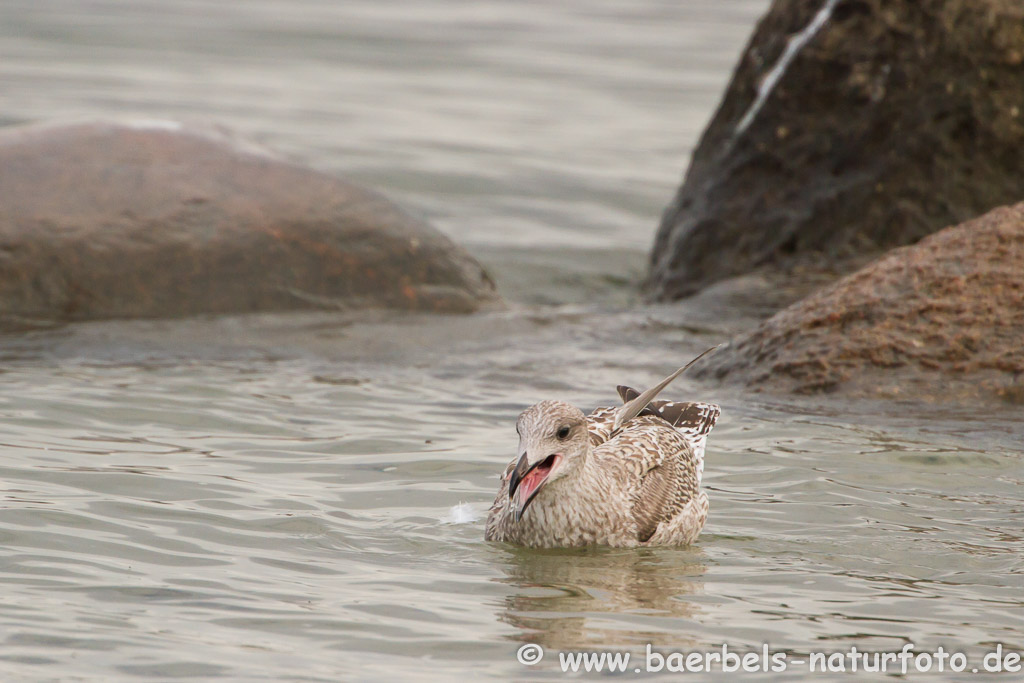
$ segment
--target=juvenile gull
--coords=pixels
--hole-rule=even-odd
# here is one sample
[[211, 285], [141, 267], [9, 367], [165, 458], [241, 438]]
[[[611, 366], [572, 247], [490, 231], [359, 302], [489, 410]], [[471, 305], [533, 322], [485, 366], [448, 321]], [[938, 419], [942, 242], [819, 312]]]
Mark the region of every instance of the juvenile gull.
[[545, 400], [524, 411], [517, 420], [520, 454], [505, 470], [486, 524], [485, 539], [535, 547], [570, 547], [596, 544], [620, 547], [691, 544], [705, 525], [709, 503], [707, 494], [700, 490], [706, 438], [721, 413], [717, 404], [653, 401], [657, 394], [711, 348], [643, 394], [625, 386], [617, 387], [624, 404], [616, 408], [599, 408], [586, 416], [578, 408], [561, 401]]

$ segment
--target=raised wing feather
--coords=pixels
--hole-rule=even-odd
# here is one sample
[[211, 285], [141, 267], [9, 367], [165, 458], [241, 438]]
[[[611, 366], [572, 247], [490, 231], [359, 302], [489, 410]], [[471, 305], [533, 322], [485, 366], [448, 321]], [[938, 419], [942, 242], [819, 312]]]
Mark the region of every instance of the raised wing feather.
[[619, 410], [614, 423], [615, 427], [619, 428], [638, 415], [651, 404], [660, 392], [690, 367], [704, 357], [719, 347], [715, 346], [706, 350], [652, 387], [640, 393], [634, 398], [625, 402]]

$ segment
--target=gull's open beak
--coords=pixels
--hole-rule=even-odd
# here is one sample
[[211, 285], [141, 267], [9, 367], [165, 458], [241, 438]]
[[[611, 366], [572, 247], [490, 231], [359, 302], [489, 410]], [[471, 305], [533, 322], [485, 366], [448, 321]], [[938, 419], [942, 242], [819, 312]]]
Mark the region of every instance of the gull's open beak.
[[531, 466], [526, 453], [524, 453], [509, 477], [509, 496], [512, 500], [514, 496], [518, 504], [516, 511], [516, 522], [520, 520], [527, 507], [532, 501], [553, 470], [561, 460], [562, 456], [558, 454], [552, 454]]
[[508, 492], [510, 499], [515, 493], [521, 480], [530, 469], [527, 454], [524, 452], [509, 477]]

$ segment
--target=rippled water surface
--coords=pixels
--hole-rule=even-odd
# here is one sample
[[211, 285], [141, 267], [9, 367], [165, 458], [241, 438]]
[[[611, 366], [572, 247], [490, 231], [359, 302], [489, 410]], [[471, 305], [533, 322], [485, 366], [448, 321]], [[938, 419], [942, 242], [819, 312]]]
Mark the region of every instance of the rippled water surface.
[[771, 401], [681, 379], [669, 393], [721, 402], [724, 413], [710, 440], [705, 478], [713, 510], [700, 542], [688, 549], [529, 551], [483, 543], [481, 515], [493, 496], [499, 470], [513, 456], [517, 412], [540, 398], [559, 397], [589, 408], [612, 401], [616, 383], [645, 384], [753, 321], [748, 314], [687, 304], [643, 307], [633, 293], [655, 225], [764, 2], [291, 2], [8, 2], [0, 7], [0, 99], [8, 121], [120, 115], [218, 120], [311, 164], [380, 187], [466, 244], [494, 271], [511, 308], [468, 317], [302, 314], [173, 322], [97, 323], [0, 339], [0, 670], [6, 679], [391, 680], [558, 677], [555, 654], [528, 670], [514, 656], [524, 641], [555, 650], [656, 647], [664, 651], [771, 647], [798, 656], [813, 651], [947, 647], [979, 657], [997, 643], [1024, 652], [1024, 430], [1017, 414], [827, 400]]

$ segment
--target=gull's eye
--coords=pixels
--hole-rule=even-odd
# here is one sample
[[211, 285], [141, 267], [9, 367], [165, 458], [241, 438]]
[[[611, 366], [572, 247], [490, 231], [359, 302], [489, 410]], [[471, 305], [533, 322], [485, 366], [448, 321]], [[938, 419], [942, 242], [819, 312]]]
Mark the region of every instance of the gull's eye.
[[557, 430], [556, 435], [558, 439], [562, 440], [566, 439], [569, 435], [570, 431], [570, 426], [563, 426]]

